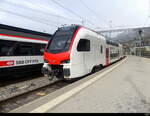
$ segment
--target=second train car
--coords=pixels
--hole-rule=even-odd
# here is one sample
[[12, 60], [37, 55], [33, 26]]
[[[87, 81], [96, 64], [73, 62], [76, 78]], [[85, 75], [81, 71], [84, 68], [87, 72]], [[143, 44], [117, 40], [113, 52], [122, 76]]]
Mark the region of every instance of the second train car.
[[11, 78], [15, 76], [19, 77], [20, 76], [27, 75], [33, 73], [41, 73], [41, 69], [43, 65], [44, 62], [43, 57], [44, 50], [47, 44], [49, 39], [51, 38], [51, 34], [48, 34], [34, 31], [20, 28], [6, 25], [2, 24], [0, 24], [0, 79], [3, 79], [8, 77]]

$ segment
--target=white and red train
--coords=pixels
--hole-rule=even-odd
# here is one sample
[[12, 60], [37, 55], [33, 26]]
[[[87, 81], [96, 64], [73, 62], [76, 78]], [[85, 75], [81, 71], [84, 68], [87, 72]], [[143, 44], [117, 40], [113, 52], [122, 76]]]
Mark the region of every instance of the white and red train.
[[40, 72], [44, 62], [43, 57], [43, 53], [48, 41], [51, 37], [51, 35], [49, 34], [43, 33], [25, 29], [0, 24], [0, 76], [1, 78], [4, 77], [21, 76], [23, 74], [27, 74], [33, 72]]
[[49, 41], [44, 53], [44, 62], [45, 62], [42, 69], [43, 74], [51, 78], [55, 77], [62, 77], [67, 80], [73, 79], [79, 77], [81, 77], [92, 72], [96, 67], [105, 66], [106, 66], [122, 58], [123, 58], [123, 53], [122, 49], [123, 49], [121, 44], [116, 43], [112, 41], [106, 40], [106, 38], [99, 34], [93, 31], [81, 26], [76, 25], [73, 25], [64, 27], [58, 29], [52, 37], [50, 41]]

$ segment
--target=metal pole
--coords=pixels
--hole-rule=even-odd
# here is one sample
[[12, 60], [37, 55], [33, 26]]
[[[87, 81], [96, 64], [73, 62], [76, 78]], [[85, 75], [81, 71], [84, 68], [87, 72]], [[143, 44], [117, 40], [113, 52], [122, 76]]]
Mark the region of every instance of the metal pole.
[[81, 22], [82, 26], [85, 26], [85, 20], [83, 18]]
[[110, 31], [109, 36], [111, 39], [111, 30], [112, 26], [111, 23], [112, 25], [112, 20], [109, 21]]
[[142, 39], [141, 34], [142, 36], [142, 30], [139, 30], [139, 34], [140, 44], [140, 57], [142, 57]]
[[59, 28], [59, 21], [60, 17], [58, 15], [57, 18], [57, 24]]

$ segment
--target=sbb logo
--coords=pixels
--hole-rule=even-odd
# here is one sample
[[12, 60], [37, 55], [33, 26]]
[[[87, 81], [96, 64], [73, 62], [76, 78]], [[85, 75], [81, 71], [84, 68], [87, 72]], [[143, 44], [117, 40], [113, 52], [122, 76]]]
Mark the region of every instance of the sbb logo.
[[7, 62], [7, 65], [10, 66], [14, 65], [14, 61], [11, 61]]
[[0, 61], [0, 66], [3, 66], [1, 67], [6, 66], [13, 66], [14, 65], [14, 61]]

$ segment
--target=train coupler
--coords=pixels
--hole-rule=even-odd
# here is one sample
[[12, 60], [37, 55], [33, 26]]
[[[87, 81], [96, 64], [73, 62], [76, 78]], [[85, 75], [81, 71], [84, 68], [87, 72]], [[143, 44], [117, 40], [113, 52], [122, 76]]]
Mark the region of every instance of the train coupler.
[[46, 78], [47, 76], [51, 82], [56, 76], [55, 72], [53, 70], [49, 70], [46, 68], [42, 68], [42, 72]]

